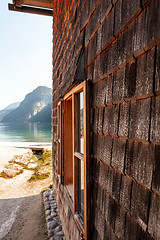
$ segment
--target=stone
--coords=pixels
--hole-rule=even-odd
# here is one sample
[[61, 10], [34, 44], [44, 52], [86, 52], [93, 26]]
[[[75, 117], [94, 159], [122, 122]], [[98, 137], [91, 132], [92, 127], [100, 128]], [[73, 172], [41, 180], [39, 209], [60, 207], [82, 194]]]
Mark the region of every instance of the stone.
[[46, 202], [45, 205], [45, 210], [49, 210], [51, 208], [49, 202]]
[[49, 238], [54, 236], [54, 234], [53, 230], [48, 230], [48, 236]]
[[64, 237], [63, 236], [59, 236], [55, 235], [54, 238], [54, 240], [64, 240]]
[[49, 240], [54, 240], [54, 237], [50, 237]]
[[44, 197], [49, 197], [50, 196], [50, 192], [49, 191], [45, 191], [43, 194]]
[[52, 195], [49, 196], [49, 201], [54, 200], [55, 200], [54, 196]]
[[57, 210], [57, 206], [55, 206], [51, 205], [51, 211], [56, 211]]
[[46, 222], [47, 221], [49, 222], [53, 220], [52, 216], [50, 215], [49, 214], [46, 218]]
[[53, 194], [54, 197], [54, 193], [52, 189], [50, 189], [50, 194]]
[[49, 200], [47, 199], [49, 198], [44, 196], [43, 198], [44, 202], [48, 202]]
[[52, 205], [52, 207], [58, 208], [57, 207], [57, 205], [55, 201]]
[[47, 216], [51, 214], [51, 211], [49, 210], [47, 210], [45, 211], [46, 215]]
[[48, 229], [53, 229], [57, 227], [58, 226], [58, 222], [54, 220], [51, 221], [47, 223]]
[[37, 163], [29, 163], [27, 167], [29, 168], [33, 168], [37, 167]]
[[56, 227], [55, 230], [56, 232], [60, 232], [62, 230], [62, 226], [60, 225]]
[[54, 203], [55, 205], [55, 200], [51, 200], [50, 203], [51, 207]]
[[58, 236], [64, 236], [64, 232], [62, 231], [60, 231], [55, 234]]
[[56, 213], [52, 211], [51, 210], [51, 215], [52, 217], [56, 217], [57, 215], [57, 213]]

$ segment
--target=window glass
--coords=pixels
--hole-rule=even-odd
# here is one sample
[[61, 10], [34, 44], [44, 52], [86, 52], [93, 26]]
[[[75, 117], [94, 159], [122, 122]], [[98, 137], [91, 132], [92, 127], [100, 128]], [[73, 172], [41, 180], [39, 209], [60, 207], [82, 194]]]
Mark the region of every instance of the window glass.
[[78, 111], [79, 120], [78, 123], [79, 121], [78, 128], [78, 151], [83, 154], [84, 154], [84, 129], [83, 114], [83, 92], [80, 92], [78, 95], [78, 99], [79, 97], [78, 102], [79, 102]]
[[61, 120], [60, 115], [60, 104], [58, 107], [58, 133], [57, 137], [58, 149], [58, 174], [60, 174], [60, 130], [61, 132], [60, 127], [61, 129], [60, 120]]
[[78, 176], [77, 174], [78, 178], [78, 210], [82, 217], [84, 218], [84, 162], [82, 160], [78, 159], [77, 158], [78, 164]]

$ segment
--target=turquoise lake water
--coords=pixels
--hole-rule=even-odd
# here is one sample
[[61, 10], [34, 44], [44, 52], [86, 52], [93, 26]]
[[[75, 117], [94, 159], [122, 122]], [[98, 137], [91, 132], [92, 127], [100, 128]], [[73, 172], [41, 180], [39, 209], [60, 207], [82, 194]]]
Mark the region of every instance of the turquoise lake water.
[[51, 128], [51, 124], [47, 123], [0, 123], [0, 142], [43, 142], [51, 142], [52, 140]]

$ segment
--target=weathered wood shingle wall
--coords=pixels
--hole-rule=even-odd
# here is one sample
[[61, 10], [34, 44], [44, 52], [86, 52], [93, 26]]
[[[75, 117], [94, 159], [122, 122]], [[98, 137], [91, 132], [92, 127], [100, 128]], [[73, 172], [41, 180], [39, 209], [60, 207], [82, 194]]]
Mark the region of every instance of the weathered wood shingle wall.
[[[92, 226], [92, 239], [148, 239], [160, 239], [160, 26], [160, 0], [154, 0], [116, 0], [98, 0], [74, 1], [54, 0], [53, 34], [53, 141], [57, 135], [57, 104], [60, 99], [76, 80], [90, 79], [92, 83], [91, 98], [91, 122], [92, 150], [91, 154], [92, 172], [92, 194], [91, 198]], [[73, 219], [72, 205], [63, 186], [56, 181], [57, 145], [53, 142], [54, 185], [57, 190], [57, 198], [61, 217], [66, 235], [70, 239], [79, 239], [79, 232]]]

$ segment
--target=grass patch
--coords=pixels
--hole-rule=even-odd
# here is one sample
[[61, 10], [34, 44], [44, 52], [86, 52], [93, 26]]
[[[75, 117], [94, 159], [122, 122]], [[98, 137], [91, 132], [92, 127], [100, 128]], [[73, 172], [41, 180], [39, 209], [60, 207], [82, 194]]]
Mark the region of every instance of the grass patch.
[[37, 156], [37, 163], [38, 163], [36, 167], [32, 170], [34, 170], [34, 173], [28, 181], [31, 182], [31, 181], [42, 180], [48, 178], [50, 176], [50, 172], [47, 171], [50, 166], [52, 162], [52, 151], [47, 149], [45, 151], [38, 155]]
[[49, 177], [50, 176], [50, 172], [42, 174], [33, 174], [29, 180], [28, 181], [30, 182], [39, 180], [43, 180]]

